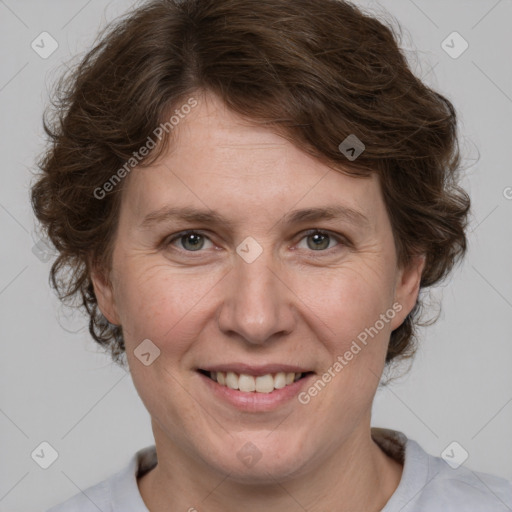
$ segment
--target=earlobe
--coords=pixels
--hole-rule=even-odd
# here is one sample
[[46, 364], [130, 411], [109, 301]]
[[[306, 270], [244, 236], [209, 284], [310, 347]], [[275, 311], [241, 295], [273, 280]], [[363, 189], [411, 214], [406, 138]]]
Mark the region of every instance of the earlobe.
[[419, 292], [422, 275], [426, 259], [425, 255], [418, 255], [413, 258], [407, 267], [403, 268], [399, 271], [395, 291], [395, 302], [401, 306], [400, 313], [396, 315], [391, 324], [392, 331], [400, 326], [416, 304]]
[[101, 312], [110, 323], [116, 325], [120, 325], [120, 321], [117, 312], [112, 285], [109, 278], [105, 275], [104, 271], [94, 267], [90, 275], [98, 305], [98, 307]]

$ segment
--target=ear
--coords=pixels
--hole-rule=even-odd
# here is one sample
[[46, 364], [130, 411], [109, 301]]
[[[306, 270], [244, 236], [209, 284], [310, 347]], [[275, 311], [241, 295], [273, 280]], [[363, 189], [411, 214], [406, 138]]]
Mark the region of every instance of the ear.
[[425, 255], [419, 255], [414, 257], [406, 267], [400, 268], [397, 274], [397, 280], [395, 286], [394, 302], [400, 305], [402, 309], [397, 309], [398, 313], [393, 319], [391, 323], [391, 329], [394, 330], [400, 326], [416, 304], [419, 292], [421, 279], [426, 259]]
[[121, 325], [115, 302], [112, 284], [105, 270], [91, 264], [91, 279], [98, 304], [98, 308], [108, 321], [112, 324], [117, 325]]

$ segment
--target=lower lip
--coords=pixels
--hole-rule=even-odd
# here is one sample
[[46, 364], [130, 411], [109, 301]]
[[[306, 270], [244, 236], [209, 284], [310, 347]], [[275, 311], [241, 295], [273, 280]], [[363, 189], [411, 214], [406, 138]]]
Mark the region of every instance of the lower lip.
[[199, 372], [197, 372], [208, 388], [215, 396], [241, 410], [251, 412], [262, 412], [275, 410], [298, 395], [302, 388], [306, 387], [315, 374], [309, 374], [295, 382], [280, 389], [276, 389], [270, 393], [248, 392], [244, 392], [221, 385], [212, 379]]

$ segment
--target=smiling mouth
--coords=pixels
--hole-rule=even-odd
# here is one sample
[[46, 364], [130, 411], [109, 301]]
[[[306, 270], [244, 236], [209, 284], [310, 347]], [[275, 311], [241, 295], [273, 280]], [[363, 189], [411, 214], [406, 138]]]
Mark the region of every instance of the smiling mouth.
[[301, 373], [291, 372], [281, 372], [256, 376], [245, 374], [239, 374], [234, 372], [208, 371], [200, 369], [197, 371], [214, 381], [221, 386], [247, 393], [271, 393], [276, 390], [282, 389], [307, 376], [314, 372], [305, 372]]

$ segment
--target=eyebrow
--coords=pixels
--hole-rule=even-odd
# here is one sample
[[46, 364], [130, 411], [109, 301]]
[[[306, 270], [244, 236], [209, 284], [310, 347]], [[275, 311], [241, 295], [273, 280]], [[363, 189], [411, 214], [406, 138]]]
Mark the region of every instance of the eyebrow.
[[[171, 207], [165, 206], [146, 215], [139, 225], [140, 229], [147, 229], [159, 224], [174, 220], [178, 220], [209, 225], [221, 225], [229, 229], [233, 229], [236, 224], [219, 213], [212, 210], [202, 210], [191, 207]], [[314, 222], [322, 220], [342, 220], [354, 225], [364, 227], [370, 224], [369, 220], [362, 212], [346, 206], [338, 205], [331, 205], [324, 207], [318, 207], [294, 210], [284, 215], [277, 223], [292, 225], [307, 222]]]

